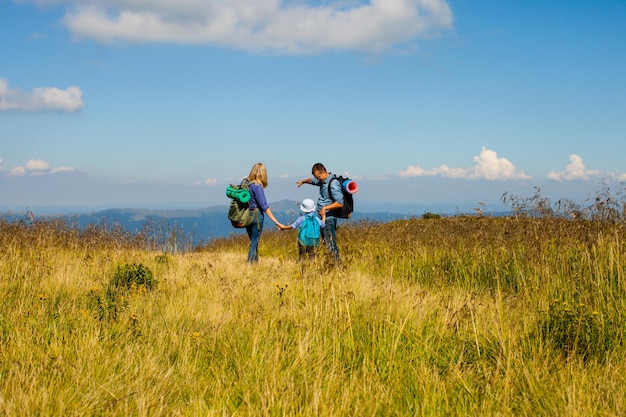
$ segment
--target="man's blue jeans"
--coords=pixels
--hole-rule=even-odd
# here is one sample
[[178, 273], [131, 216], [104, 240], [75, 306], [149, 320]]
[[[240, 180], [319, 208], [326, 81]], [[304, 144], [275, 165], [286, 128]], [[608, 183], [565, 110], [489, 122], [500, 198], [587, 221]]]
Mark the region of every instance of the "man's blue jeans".
[[334, 256], [337, 263], [340, 263], [340, 258], [336, 240], [336, 233], [337, 217], [326, 217], [325, 224], [324, 228], [321, 231], [323, 240], [330, 251]]
[[256, 212], [255, 219], [252, 224], [246, 227], [247, 233], [250, 239], [250, 245], [248, 254], [248, 258], [247, 263], [253, 264], [258, 262], [258, 247], [261, 234], [263, 228], [264, 218], [264, 213], [257, 209]]

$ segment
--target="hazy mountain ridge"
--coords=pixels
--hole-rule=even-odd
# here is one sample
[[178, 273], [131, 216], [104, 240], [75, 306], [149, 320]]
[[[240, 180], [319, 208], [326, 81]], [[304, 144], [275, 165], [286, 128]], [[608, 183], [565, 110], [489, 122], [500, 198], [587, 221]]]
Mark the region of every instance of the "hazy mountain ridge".
[[[200, 209], [184, 209], [162, 210], [126, 208], [108, 209], [100, 210], [87, 213], [71, 213], [52, 215], [38, 215], [34, 212], [32, 218], [28, 212], [20, 213], [2, 213], [2, 218], [12, 221], [24, 220], [29, 221], [39, 218], [63, 218], [81, 228], [91, 225], [105, 224], [110, 225], [118, 224], [128, 231], [134, 233], [144, 230], [166, 230], [174, 228], [179, 230], [185, 235], [189, 235], [195, 245], [218, 238], [227, 237], [233, 234], [244, 233], [244, 229], [234, 229], [227, 218], [228, 205], [224, 204]], [[292, 200], [282, 200], [271, 204], [272, 211], [279, 221], [285, 224], [290, 223], [299, 216], [299, 203]], [[367, 220], [384, 222], [413, 216], [408, 214], [385, 212], [365, 212], [355, 211], [351, 219], [341, 221], [352, 221]]]

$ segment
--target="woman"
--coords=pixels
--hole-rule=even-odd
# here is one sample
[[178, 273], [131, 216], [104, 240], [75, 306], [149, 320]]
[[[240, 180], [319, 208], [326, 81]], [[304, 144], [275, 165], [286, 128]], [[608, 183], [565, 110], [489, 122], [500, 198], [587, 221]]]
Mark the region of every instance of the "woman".
[[278, 222], [268, 205], [264, 191], [268, 184], [266, 166], [262, 163], [256, 163], [252, 168], [248, 177], [249, 184], [249, 189], [251, 196], [249, 203], [250, 210], [254, 213], [254, 220], [251, 225], [247, 226], [246, 230], [250, 240], [250, 244], [248, 256], [248, 263], [253, 264], [258, 262], [258, 246], [263, 225], [265, 214], [280, 228], [282, 224]]

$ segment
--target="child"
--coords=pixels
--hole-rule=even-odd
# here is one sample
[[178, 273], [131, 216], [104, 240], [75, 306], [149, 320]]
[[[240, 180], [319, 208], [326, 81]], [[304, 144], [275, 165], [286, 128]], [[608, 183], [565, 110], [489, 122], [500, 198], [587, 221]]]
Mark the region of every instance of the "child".
[[311, 199], [305, 199], [299, 207], [303, 214], [295, 220], [292, 224], [284, 226], [279, 226], [281, 230], [298, 229], [298, 239], [299, 257], [301, 261], [306, 254], [310, 258], [314, 257], [316, 248], [319, 244], [321, 234], [320, 229], [324, 227], [325, 223], [317, 214], [315, 210], [315, 202]]

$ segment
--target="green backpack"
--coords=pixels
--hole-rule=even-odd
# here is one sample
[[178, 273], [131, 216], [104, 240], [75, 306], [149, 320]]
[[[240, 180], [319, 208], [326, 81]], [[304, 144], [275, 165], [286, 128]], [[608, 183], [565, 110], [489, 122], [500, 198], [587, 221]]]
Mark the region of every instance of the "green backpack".
[[226, 188], [226, 196], [232, 199], [231, 201], [228, 213], [228, 218], [231, 222], [232, 226], [236, 228], [243, 228], [253, 223], [254, 219], [254, 214], [249, 207], [250, 194], [249, 187], [249, 182], [247, 179], [243, 179], [240, 185], [235, 185], [232, 184]]

